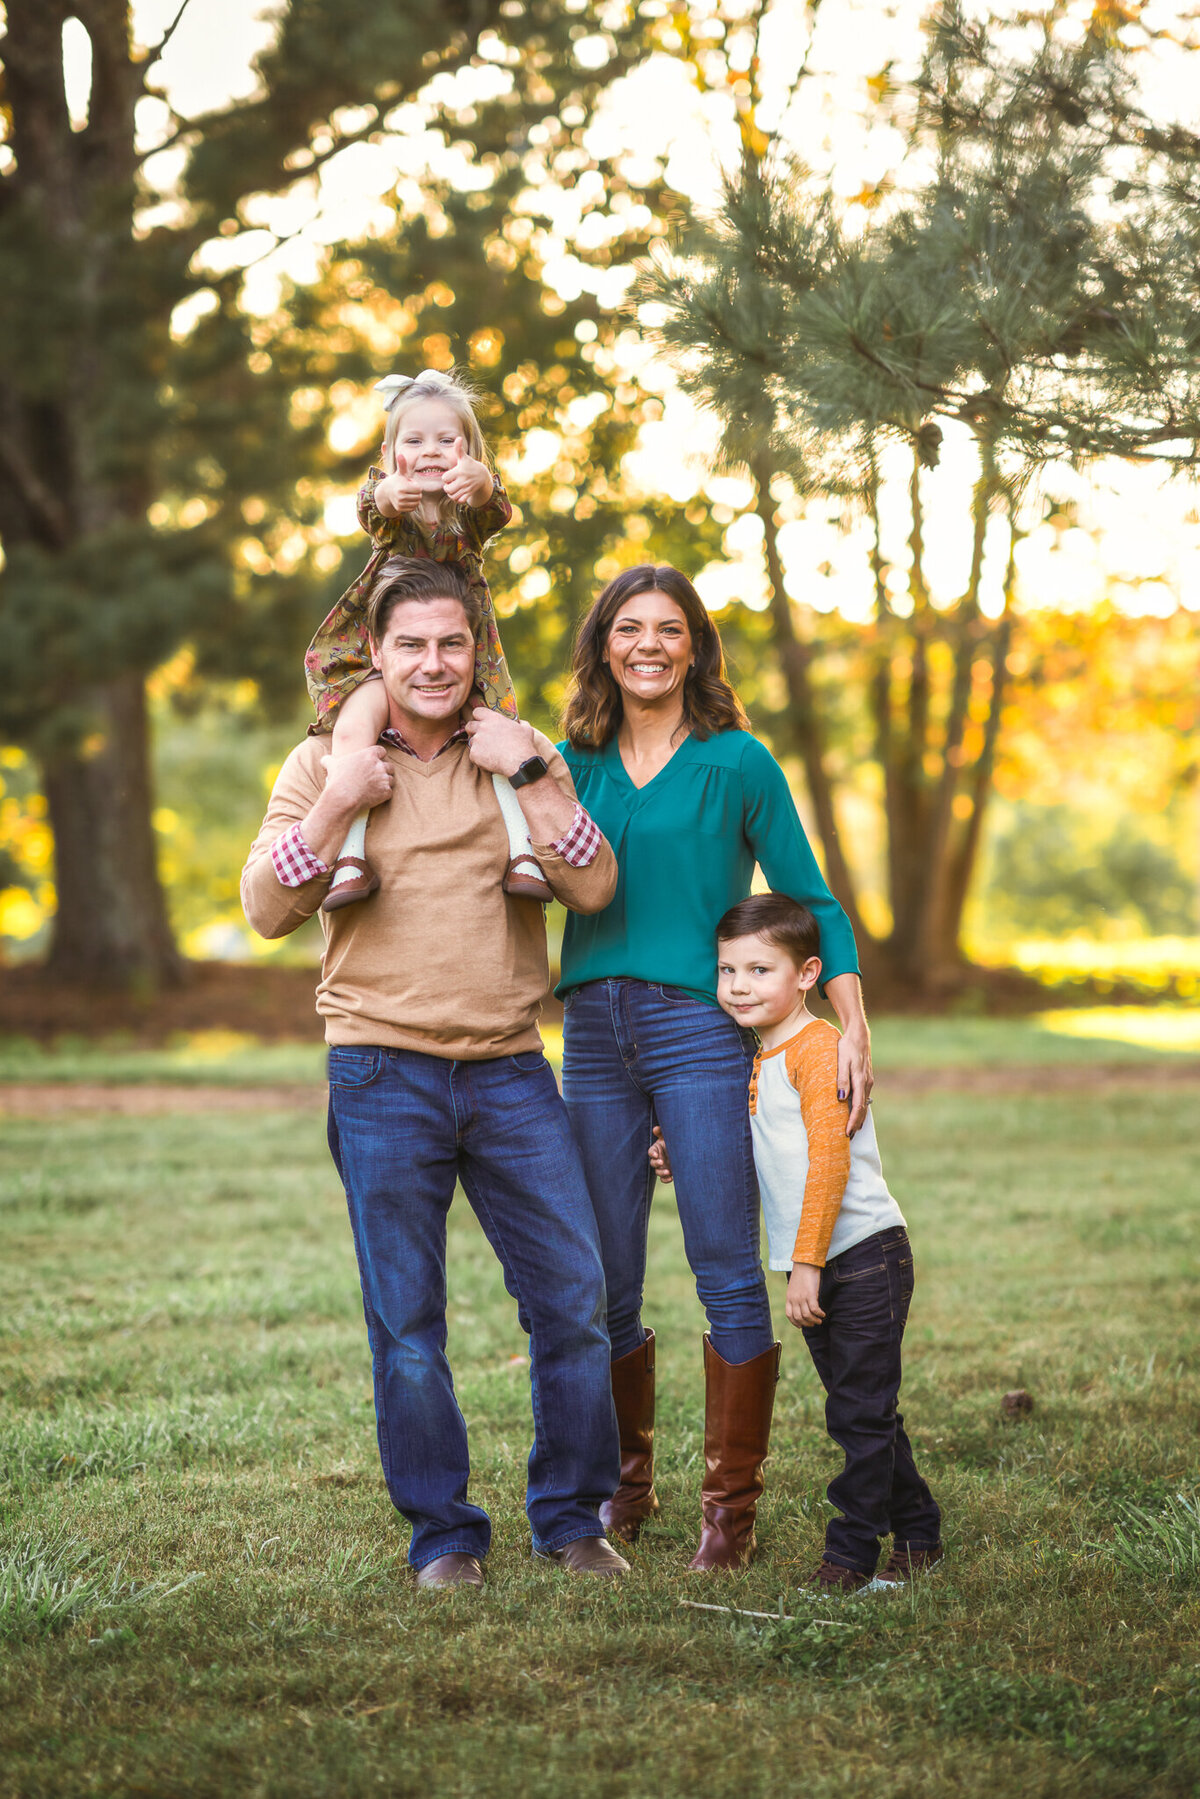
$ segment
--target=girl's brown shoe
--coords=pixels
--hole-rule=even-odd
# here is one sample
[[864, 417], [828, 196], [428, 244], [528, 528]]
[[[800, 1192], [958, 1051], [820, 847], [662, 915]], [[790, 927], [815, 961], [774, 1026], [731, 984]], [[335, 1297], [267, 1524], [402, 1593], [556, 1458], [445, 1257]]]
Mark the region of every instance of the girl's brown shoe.
[[509, 860], [502, 883], [503, 891], [512, 896], [533, 898], [543, 903], [550, 903], [555, 896], [544, 876], [541, 866], [531, 854], [524, 854]]
[[[330, 887], [322, 903], [322, 910], [328, 913], [367, 898], [380, 887], [380, 877], [368, 862], [358, 857], [347, 856], [338, 858], [333, 867], [335, 884]], [[343, 881], [336, 881], [338, 871], [348, 868], [355, 870], [353, 877]]]

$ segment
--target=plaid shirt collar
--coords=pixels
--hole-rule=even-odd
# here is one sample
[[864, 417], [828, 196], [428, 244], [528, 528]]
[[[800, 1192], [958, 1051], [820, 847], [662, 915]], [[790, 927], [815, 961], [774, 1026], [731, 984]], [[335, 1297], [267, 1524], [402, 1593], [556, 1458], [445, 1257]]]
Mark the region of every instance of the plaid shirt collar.
[[465, 722], [460, 721], [459, 725], [435, 752], [432, 757], [422, 759], [395, 726], [387, 726], [381, 734], [379, 741], [421, 760], [434, 760], [458, 741], [465, 739], [467, 734]]

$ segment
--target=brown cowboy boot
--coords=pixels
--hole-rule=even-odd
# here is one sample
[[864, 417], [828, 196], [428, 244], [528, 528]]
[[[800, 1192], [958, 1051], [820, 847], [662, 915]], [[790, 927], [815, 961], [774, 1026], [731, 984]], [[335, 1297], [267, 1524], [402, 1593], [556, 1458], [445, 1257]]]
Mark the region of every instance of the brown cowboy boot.
[[610, 1536], [632, 1545], [646, 1520], [658, 1512], [660, 1506], [653, 1486], [653, 1447], [655, 1404], [655, 1340], [653, 1331], [648, 1331], [642, 1345], [611, 1363], [611, 1382], [619, 1433], [621, 1462], [620, 1483], [611, 1500], [601, 1505], [600, 1518]]
[[728, 1364], [719, 1356], [706, 1333], [703, 1340], [706, 1390], [705, 1431], [705, 1474], [702, 1491], [702, 1534], [699, 1549], [689, 1565], [689, 1571], [736, 1570], [749, 1562], [756, 1548], [754, 1529], [757, 1501], [764, 1484], [762, 1470], [767, 1454], [781, 1350], [779, 1342], [748, 1363]]

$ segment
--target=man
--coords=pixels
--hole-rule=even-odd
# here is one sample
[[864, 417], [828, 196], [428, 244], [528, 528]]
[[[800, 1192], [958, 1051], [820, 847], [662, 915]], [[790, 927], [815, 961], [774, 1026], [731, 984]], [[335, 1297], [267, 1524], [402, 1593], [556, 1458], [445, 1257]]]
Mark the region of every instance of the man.
[[393, 557], [379, 573], [368, 606], [373, 659], [389, 699], [389, 723], [378, 745], [327, 762], [325, 740], [310, 736], [284, 763], [242, 877], [243, 905], [253, 927], [268, 939], [287, 934], [319, 909], [348, 823], [370, 806], [370, 853], [382, 886], [368, 901], [321, 916], [326, 942], [317, 1000], [329, 1045], [329, 1142], [347, 1194], [372, 1354], [380, 1456], [391, 1499], [413, 1528], [409, 1555], [419, 1587], [480, 1586], [491, 1533], [487, 1514], [467, 1500], [468, 1442], [446, 1355], [446, 1218], [457, 1178], [498, 1256], [530, 1343], [535, 1430], [526, 1497], [535, 1553], [574, 1574], [625, 1575], [629, 1565], [607, 1544], [597, 1512], [618, 1484], [619, 1454], [611, 1397], [603, 1279], [595, 1222], [576, 1147], [535, 1025], [548, 980], [544, 917], [538, 901], [503, 894], [508, 839], [490, 775], [504, 773], [517, 786], [533, 848], [555, 895], [574, 911], [600, 911], [613, 896], [617, 873], [612, 851], [579, 804], [562, 758], [529, 726], [477, 706], [468, 717], [479, 603], [455, 565]]

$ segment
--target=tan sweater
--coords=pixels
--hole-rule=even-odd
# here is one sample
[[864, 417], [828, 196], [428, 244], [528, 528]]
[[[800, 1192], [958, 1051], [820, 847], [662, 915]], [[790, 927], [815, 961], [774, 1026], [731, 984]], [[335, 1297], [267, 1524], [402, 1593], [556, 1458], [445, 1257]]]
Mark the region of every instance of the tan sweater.
[[[381, 876], [381, 889], [365, 901], [321, 916], [326, 945], [316, 999], [330, 1045], [375, 1045], [410, 1049], [452, 1059], [479, 1060], [541, 1048], [537, 1021], [549, 981], [544, 915], [539, 901], [505, 896], [501, 884], [508, 857], [507, 836], [490, 776], [472, 763], [464, 740], [426, 763], [396, 748], [387, 751], [395, 779], [390, 799], [370, 812], [366, 854]], [[262, 827], [250, 851], [241, 879], [242, 903], [251, 926], [267, 939], [287, 935], [318, 910], [329, 883], [325, 876], [291, 889], [278, 881], [270, 847], [287, 828], [303, 819], [323, 788], [327, 742], [314, 735], [292, 751], [277, 778]], [[597, 912], [612, 899], [617, 879], [615, 856], [606, 840], [588, 868], [573, 868], [543, 843], [532, 846], [555, 896], [574, 912]], [[574, 798], [573, 784], [562, 757], [539, 734], [538, 747], [559, 787]]]

